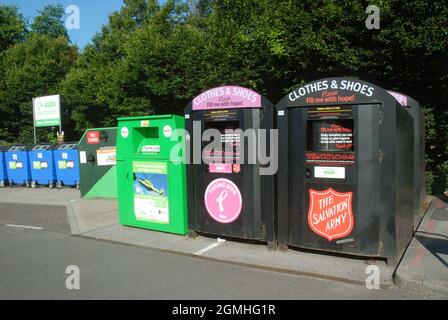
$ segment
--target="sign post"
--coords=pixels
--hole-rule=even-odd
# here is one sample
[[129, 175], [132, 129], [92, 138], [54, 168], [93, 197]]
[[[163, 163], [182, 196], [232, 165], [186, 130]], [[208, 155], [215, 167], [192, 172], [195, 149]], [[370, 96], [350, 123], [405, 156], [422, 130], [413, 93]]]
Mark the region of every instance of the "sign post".
[[55, 126], [59, 126], [59, 132], [62, 132], [60, 112], [60, 95], [52, 95], [50, 96], [45, 96], [41, 97], [33, 98], [33, 115], [34, 137], [34, 142], [37, 142], [36, 128], [39, 127]]
[[33, 111], [33, 124], [34, 140], [34, 144], [38, 143], [37, 142], [36, 128], [35, 121], [35, 114], [34, 110], [35, 102], [35, 98], [32, 99]]

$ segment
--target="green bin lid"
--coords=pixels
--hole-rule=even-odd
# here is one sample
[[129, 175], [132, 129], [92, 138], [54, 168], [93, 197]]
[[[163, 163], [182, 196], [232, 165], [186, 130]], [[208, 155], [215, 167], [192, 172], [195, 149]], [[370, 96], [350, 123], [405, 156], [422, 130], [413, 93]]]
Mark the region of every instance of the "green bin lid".
[[121, 121], [126, 120], [145, 120], [158, 119], [171, 118], [175, 115], [169, 114], [165, 115], [152, 115], [144, 116], [130, 117], [126, 117], [118, 118], [117, 120]]

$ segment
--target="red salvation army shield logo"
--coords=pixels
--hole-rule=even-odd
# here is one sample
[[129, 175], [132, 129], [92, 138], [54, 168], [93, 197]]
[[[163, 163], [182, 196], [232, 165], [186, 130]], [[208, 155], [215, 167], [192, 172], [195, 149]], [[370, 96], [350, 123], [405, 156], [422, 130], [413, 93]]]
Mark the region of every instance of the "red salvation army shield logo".
[[212, 181], [207, 187], [204, 196], [204, 200], [207, 211], [213, 219], [221, 223], [231, 223], [239, 217], [242, 207], [242, 198], [239, 188], [231, 181], [224, 178], [220, 178]]
[[309, 198], [308, 223], [313, 232], [321, 236], [326, 238], [330, 241], [348, 236], [352, 231], [354, 224], [354, 219], [352, 209], [353, 192], [340, 193], [330, 188], [326, 189], [328, 190], [321, 191], [310, 189], [309, 192]]

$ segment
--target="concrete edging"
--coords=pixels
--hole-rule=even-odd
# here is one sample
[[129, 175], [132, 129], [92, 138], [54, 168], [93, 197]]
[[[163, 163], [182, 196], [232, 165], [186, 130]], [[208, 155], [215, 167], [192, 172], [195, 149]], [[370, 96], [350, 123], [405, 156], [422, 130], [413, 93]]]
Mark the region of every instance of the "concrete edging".
[[420, 232], [424, 232], [428, 222], [432, 219], [432, 215], [438, 207], [437, 208], [437, 203], [442, 200], [432, 196], [428, 196], [430, 202], [415, 234], [393, 276], [394, 282], [398, 287], [409, 290], [421, 295], [430, 296], [437, 298], [448, 299], [448, 282], [442, 282], [429, 279], [427, 275], [423, 274], [419, 274], [407, 270], [408, 266], [412, 261], [416, 254], [417, 250], [422, 250], [423, 246], [414, 236]]

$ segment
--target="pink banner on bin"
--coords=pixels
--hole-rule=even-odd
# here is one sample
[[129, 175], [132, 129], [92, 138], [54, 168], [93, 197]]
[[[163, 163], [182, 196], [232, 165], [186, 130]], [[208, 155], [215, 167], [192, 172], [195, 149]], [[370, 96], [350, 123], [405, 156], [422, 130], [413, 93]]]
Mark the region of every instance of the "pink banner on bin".
[[212, 173], [232, 173], [232, 164], [230, 163], [211, 163], [213, 164], [209, 164], [209, 172]]
[[390, 94], [395, 98], [397, 102], [401, 104], [402, 106], [406, 106], [408, 105], [408, 101], [407, 96], [403, 95], [393, 91], [386, 91]]
[[261, 95], [247, 88], [236, 86], [223, 86], [210, 89], [200, 94], [192, 100], [192, 110], [226, 109], [241, 108], [261, 108]]

